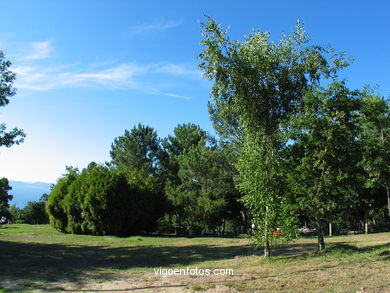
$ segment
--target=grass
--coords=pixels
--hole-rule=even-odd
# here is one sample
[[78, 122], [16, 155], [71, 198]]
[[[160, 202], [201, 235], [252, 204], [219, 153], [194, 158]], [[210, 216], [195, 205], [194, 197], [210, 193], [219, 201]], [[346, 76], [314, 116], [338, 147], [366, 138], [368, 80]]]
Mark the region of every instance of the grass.
[[[271, 292], [385, 292], [390, 286], [390, 233], [382, 233], [365, 235], [339, 236], [326, 239], [327, 249], [321, 252], [316, 252], [316, 238], [302, 238], [291, 244], [277, 249], [272, 258], [268, 260], [263, 258], [260, 251], [254, 251], [246, 238], [215, 238], [157, 237], [137, 236], [124, 238], [111, 236], [72, 235], [59, 233], [47, 225], [20, 225], [14, 224], [0, 230], [0, 293], [17, 291], [21, 292], [56, 291], [99, 290], [103, 292], [134, 289], [164, 292], [253, 292], [257, 291]], [[202, 268], [206, 269], [225, 268], [234, 269], [234, 276], [172, 276], [164, 277], [156, 275], [153, 269], [164, 268]]]

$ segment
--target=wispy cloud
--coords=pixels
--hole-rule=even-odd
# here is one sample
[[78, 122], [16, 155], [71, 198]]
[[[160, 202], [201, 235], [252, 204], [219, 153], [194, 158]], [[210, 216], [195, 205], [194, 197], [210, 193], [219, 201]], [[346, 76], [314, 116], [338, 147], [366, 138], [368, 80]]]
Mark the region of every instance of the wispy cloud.
[[51, 41], [44, 41], [42, 42], [35, 42], [29, 43], [26, 47], [26, 51], [21, 57], [22, 59], [29, 60], [38, 60], [45, 59], [49, 58], [52, 52], [53, 52], [52, 43]]
[[121, 64], [107, 69], [84, 71], [79, 69], [73, 68], [64, 71], [62, 67], [53, 67], [25, 66], [15, 67], [14, 70], [17, 74], [16, 86], [19, 88], [40, 91], [44, 91], [62, 88], [100, 87], [111, 89], [122, 89], [137, 88], [137, 83], [135, 80], [135, 75], [144, 73], [146, 68], [131, 64]]
[[162, 95], [176, 98], [188, 100], [192, 98], [191, 97], [183, 95], [176, 94], [172, 93], [161, 93]]
[[[191, 99], [185, 92], [193, 82], [201, 81], [201, 75], [194, 64], [184, 63], [179, 64], [169, 63], [138, 64], [134, 62], [120, 62], [111, 58], [101, 60], [87, 64], [78, 63], [70, 64], [58, 64], [56, 58], [47, 59], [52, 56], [56, 56], [52, 41], [42, 41], [44, 42], [25, 43], [14, 56], [14, 62], [13, 71], [18, 75], [15, 84], [15, 88], [36, 91], [47, 91], [68, 88], [99, 88], [109, 90], [134, 90], [153, 95], [158, 95], [182, 99]], [[29, 52], [29, 54], [21, 54], [21, 52]]]
[[54, 51], [53, 46], [53, 42], [50, 40], [41, 41], [37, 42], [12, 42], [12, 34], [8, 33], [0, 33], [0, 49], [4, 51], [4, 53], [14, 61], [31, 61], [42, 60], [47, 59], [53, 57], [53, 53]]
[[128, 33], [127, 31], [127, 36], [131, 36], [141, 34], [153, 32], [157, 32], [167, 30], [178, 26], [182, 24], [184, 20], [168, 20], [162, 17], [154, 19], [151, 23], [137, 25], [129, 29]]
[[159, 73], [169, 74], [172, 75], [190, 78], [193, 79], [198, 79], [202, 78], [202, 73], [195, 67], [191, 66], [191, 64], [175, 64], [170, 63], [166, 64], [161, 64], [157, 67], [155, 71]]
[[131, 63], [122, 63], [102, 69], [101, 68], [88, 65], [83, 67], [79, 64], [55, 66], [45, 67], [47, 66], [33, 65], [15, 66], [13, 69], [17, 76], [15, 86], [20, 89], [24, 89], [36, 91], [46, 91], [67, 88], [99, 88], [113, 90], [120, 90], [133, 89], [156, 95], [161, 95], [183, 99], [191, 99], [188, 95], [170, 92], [185, 82], [193, 82], [197, 79], [201, 81], [201, 77], [197, 70], [192, 68], [187, 64], [150, 64], [142, 65]]

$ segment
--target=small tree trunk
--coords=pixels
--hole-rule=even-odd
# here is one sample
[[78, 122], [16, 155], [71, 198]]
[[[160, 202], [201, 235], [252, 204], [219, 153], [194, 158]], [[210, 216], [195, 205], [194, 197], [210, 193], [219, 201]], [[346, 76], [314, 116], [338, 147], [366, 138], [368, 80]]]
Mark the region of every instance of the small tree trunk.
[[320, 251], [326, 248], [325, 247], [324, 237], [322, 225], [320, 220], [318, 216], [317, 218], [317, 230], [318, 246], [318, 250]]
[[329, 223], [329, 235], [331, 238], [332, 234], [332, 223]]
[[268, 231], [268, 216], [269, 208], [267, 205], [266, 208], [265, 220], [264, 231], [264, 238], [265, 242], [264, 249], [264, 256], [265, 258], [269, 258], [271, 254], [270, 245], [269, 236], [270, 238]]
[[245, 230], [244, 232], [246, 225], [246, 215], [244, 211], [242, 209], [240, 212], [241, 216], [241, 220], [240, 233], [242, 234], [246, 232]]
[[323, 232], [322, 229], [318, 229], [320, 230], [317, 230], [318, 242], [318, 250], [320, 251], [324, 249], [325, 249], [325, 245]]
[[368, 224], [366, 219], [364, 226], [365, 230], [365, 234], [368, 234]]
[[176, 214], [175, 229], [175, 234], [177, 237], [178, 233], [178, 227], [180, 227], [180, 219], [179, 214]]
[[171, 234], [171, 230], [172, 220], [172, 216], [170, 212], [168, 215], [168, 234]]
[[265, 242], [264, 249], [264, 256], [265, 258], [269, 258], [271, 255], [270, 244], [268, 240]]
[[388, 186], [386, 186], [387, 195], [388, 209], [388, 214], [390, 218], [390, 187]]

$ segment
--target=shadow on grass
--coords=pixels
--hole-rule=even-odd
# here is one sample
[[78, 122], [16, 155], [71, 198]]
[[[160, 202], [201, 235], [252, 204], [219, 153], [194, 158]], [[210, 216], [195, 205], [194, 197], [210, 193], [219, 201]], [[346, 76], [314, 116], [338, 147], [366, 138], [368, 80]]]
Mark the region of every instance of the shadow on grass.
[[380, 251], [390, 247], [390, 242], [378, 245], [361, 247], [358, 247], [347, 242], [339, 242], [335, 244], [328, 244], [326, 248], [322, 251], [317, 251], [317, 244], [307, 244], [304, 246], [300, 244], [292, 244], [288, 246], [277, 249], [274, 255], [285, 260], [293, 259], [298, 260], [304, 260], [311, 257], [335, 256], [342, 257], [347, 257], [354, 254], [371, 253], [379, 252], [375, 255], [382, 256], [383, 260], [390, 260], [389, 250]]
[[193, 245], [180, 247], [158, 246], [111, 247], [107, 246], [75, 246], [58, 244], [24, 243], [5, 241], [0, 241], [0, 286], [5, 281], [29, 279], [33, 281], [52, 282], [59, 281], [80, 282], [84, 277], [108, 280], [115, 278], [115, 273], [109, 270], [124, 270], [132, 268], [148, 268], [153, 273], [154, 268], [173, 266], [189, 266], [199, 262], [229, 259], [239, 256], [253, 255], [257, 253], [249, 246], [234, 246], [224, 247], [208, 245]]
[[[325, 254], [340, 254], [348, 256], [357, 253], [366, 253], [375, 252], [382, 249], [390, 247], [390, 242], [378, 245], [371, 246], [359, 247], [344, 242], [340, 242], [340, 243], [328, 245], [330, 246], [322, 252], [320, 253]], [[386, 252], [386, 251], [386, 250], [380, 253], [381, 254]]]
[[[186, 246], [139, 246], [119, 247], [33, 243], [25, 243], [6, 241], [0, 241], [0, 287], [6, 287], [14, 281], [18, 282], [29, 281], [31, 286], [21, 286], [33, 288], [34, 282], [50, 283], [55, 282], [71, 282], [82, 286], [84, 279], [109, 280], [117, 279], [117, 270], [125, 270], [133, 268], [143, 268], [152, 273], [160, 267], [179, 267], [192, 266], [205, 261], [216, 261], [226, 259], [232, 259], [237, 256], [262, 255], [262, 250], [255, 250], [250, 246], [239, 245], [235, 246], [192, 245]], [[277, 248], [273, 255], [285, 261], [289, 259], [304, 259], [309, 257], [339, 253], [343, 255], [364, 252], [374, 252], [378, 251], [377, 255], [383, 259], [389, 260], [389, 250], [379, 251], [389, 247], [390, 243], [374, 246], [360, 248], [343, 242], [335, 244], [330, 244], [324, 252], [316, 254], [316, 243], [299, 243]], [[211, 238], [209, 243], [213, 243]]]
[[[114, 280], [118, 277], [118, 270], [125, 270], [133, 268], [143, 268], [152, 273], [160, 267], [165, 268], [170, 266], [175, 268], [179, 267], [194, 266], [199, 263], [207, 261], [216, 261], [226, 259], [232, 259], [238, 256], [262, 255], [262, 250], [254, 250], [252, 246], [247, 245], [227, 246], [213, 246], [211, 237], [209, 244], [204, 245], [174, 246], [134, 246], [124, 247], [98, 246], [33, 243], [25, 243], [6, 241], [0, 241], [0, 286], [10, 287], [6, 284], [15, 284], [25, 288], [33, 288], [37, 286], [36, 282], [50, 283], [55, 282], [70, 282], [82, 287], [85, 280]], [[279, 249], [279, 255], [297, 254], [313, 248], [312, 244], [293, 244], [286, 248]]]

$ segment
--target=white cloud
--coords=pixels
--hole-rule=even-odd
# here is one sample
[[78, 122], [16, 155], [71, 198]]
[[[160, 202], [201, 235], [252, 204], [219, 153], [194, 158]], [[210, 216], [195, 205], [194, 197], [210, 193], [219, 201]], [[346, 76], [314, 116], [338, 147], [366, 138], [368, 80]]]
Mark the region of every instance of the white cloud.
[[202, 73], [196, 68], [195, 68], [188, 64], [164, 64], [157, 66], [155, 71], [159, 73], [163, 73], [177, 76], [189, 78], [194, 79], [201, 79], [202, 77]]
[[162, 95], [176, 98], [188, 100], [192, 98], [191, 97], [183, 95], [176, 94], [172, 93], [161, 93]]
[[134, 78], [136, 74], [142, 74], [146, 69], [137, 65], [129, 64], [121, 64], [110, 68], [99, 70], [83, 71], [75, 69], [71, 70], [65, 70], [61, 67], [51, 67], [47, 68], [38, 66], [25, 66], [15, 67], [14, 70], [17, 74], [16, 87], [22, 89], [26, 89], [40, 91], [44, 91], [62, 88], [100, 87], [112, 89], [124, 89], [135, 88], [137, 87], [137, 83]]
[[167, 30], [173, 28], [182, 24], [184, 20], [167, 20], [162, 17], [154, 19], [152, 23], [138, 25], [131, 28], [130, 29], [127, 33], [128, 36], [152, 32], [155, 32]]
[[[135, 90], [154, 95], [159, 95], [182, 99], [190, 99], [190, 97], [184, 93], [189, 83], [201, 80], [201, 74], [195, 65], [183, 63], [179, 64], [167, 63], [142, 64], [132, 63], [119, 63], [114, 59], [99, 60], [99, 62], [84, 64], [79, 63], [69, 64], [56, 64], [56, 59], [45, 60], [55, 54], [52, 41], [41, 42], [25, 43], [19, 47], [15, 54], [13, 70], [16, 74], [15, 88], [23, 90], [45, 91], [68, 88], [99, 88], [111, 90]], [[160, 29], [165, 29], [175, 24], [169, 22], [165, 24], [159, 23]]]
[[42, 42], [33, 42], [28, 44], [26, 51], [24, 56], [22, 56], [22, 59], [29, 60], [35, 60], [46, 59], [50, 57], [53, 50], [51, 41], [44, 41]]
[[109, 59], [105, 60], [100, 60], [95, 62], [88, 65], [89, 67], [94, 68], [104, 67], [115, 64], [116, 63], [118, 63], [118, 60], [114, 59]]
[[18, 75], [15, 84], [16, 88], [38, 91], [45, 91], [66, 88], [83, 88], [90, 87], [110, 89], [135, 89], [152, 94], [157, 94], [184, 99], [189, 99], [189, 96], [172, 93], [168, 90], [175, 87], [179, 80], [200, 80], [201, 76], [198, 70], [187, 64], [152, 64], [140, 65], [129, 63], [123, 63], [104, 68], [97, 67], [89, 65], [83, 67], [79, 64], [62, 65], [49, 67], [40, 65], [32, 65], [14, 66], [13, 71]]

